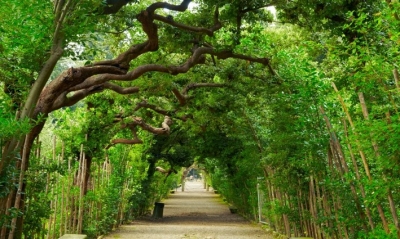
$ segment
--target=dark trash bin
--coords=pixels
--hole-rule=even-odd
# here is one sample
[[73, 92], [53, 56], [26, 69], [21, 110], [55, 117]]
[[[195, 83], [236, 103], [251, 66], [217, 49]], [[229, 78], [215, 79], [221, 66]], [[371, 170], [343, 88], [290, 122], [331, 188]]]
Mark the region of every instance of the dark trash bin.
[[161, 218], [163, 217], [163, 213], [164, 203], [156, 202], [155, 203], [153, 213], [153, 217], [156, 218]]

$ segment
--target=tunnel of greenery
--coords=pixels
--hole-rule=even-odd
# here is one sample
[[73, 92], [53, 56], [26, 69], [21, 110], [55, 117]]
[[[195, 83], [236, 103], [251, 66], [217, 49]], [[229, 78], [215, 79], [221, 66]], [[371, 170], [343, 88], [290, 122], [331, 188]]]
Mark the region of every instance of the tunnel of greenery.
[[400, 238], [399, 210], [400, 206], [400, 87], [398, 70], [400, 57], [400, 2], [396, 0], [337, 0], [333, 1], [241, 0], [167, 0], [163, 2], [147, 0], [9, 0], [0, 4], [0, 140], [1, 147], [0, 176], [0, 239], [41, 238], [57, 238], [66, 233], [83, 233], [94, 238], [149, 212], [154, 204], [180, 185], [192, 166], [201, 171], [204, 179], [244, 216], [255, 221], [261, 219], [273, 230], [287, 236], [309, 236], [316, 239], [363, 238]]

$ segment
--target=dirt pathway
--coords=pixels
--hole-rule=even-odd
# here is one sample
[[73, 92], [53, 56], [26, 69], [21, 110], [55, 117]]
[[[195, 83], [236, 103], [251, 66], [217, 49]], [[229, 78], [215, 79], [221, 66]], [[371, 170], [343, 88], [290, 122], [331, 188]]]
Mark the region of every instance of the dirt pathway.
[[212, 192], [208, 192], [204, 189], [201, 181], [195, 182], [187, 182], [185, 192], [178, 191], [162, 202], [165, 203], [164, 212], [164, 217], [160, 219], [145, 218], [134, 222], [128, 225], [121, 226], [118, 230], [104, 237], [106, 239], [116, 238], [125, 239], [129, 238], [142, 239], [253, 239], [257, 238], [268, 239], [273, 239], [257, 225], [252, 224], [236, 214], [231, 214], [227, 205], [222, 203], [220, 197]]

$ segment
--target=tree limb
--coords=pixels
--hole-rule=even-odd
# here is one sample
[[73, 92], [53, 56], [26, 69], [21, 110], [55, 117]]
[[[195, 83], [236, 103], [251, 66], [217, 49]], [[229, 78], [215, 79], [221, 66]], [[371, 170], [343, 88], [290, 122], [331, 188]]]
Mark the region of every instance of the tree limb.
[[188, 92], [191, 90], [198, 88], [207, 87], [222, 87], [226, 86], [225, 84], [211, 83], [190, 83], [192, 84], [188, 84], [180, 93], [177, 89], [173, 89], [172, 91], [175, 96], [178, 100], [181, 106], [185, 105], [187, 104], [187, 100], [191, 97], [188, 96]]
[[142, 101], [138, 103], [137, 104], [134, 110], [135, 112], [142, 108], [145, 108], [150, 109], [157, 113], [161, 114], [165, 116], [169, 116], [169, 117], [181, 120], [184, 122], [185, 122], [191, 117], [190, 115], [178, 116], [175, 114], [179, 111], [177, 110], [165, 110], [158, 107], [156, 105], [150, 104], [145, 100]]
[[214, 14], [214, 25], [209, 29], [201, 27], [197, 27], [191, 26], [176, 22], [172, 19], [156, 14], [154, 14], [154, 19], [157, 20], [161, 21], [165, 23], [178, 28], [181, 29], [190, 31], [195, 32], [207, 34], [208, 36], [212, 37], [215, 31], [217, 31], [222, 28], [222, 24], [219, 20], [219, 12], [218, 8], [216, 8]]
[[156, 14], [154, 16], [155, 21], [156, 20], [158, 20], [165, 23], [178, 28], [181, 29], [190, 31], [195, 32], [202, 33], [206, 34], [211, 37], [213, 36], [214, 31], [211, 30], [206, 28], [200, 27], [196, 27], [187, 25], [180, 23], [177, 22], [166, 17]]
[[161, 8], [168, 9], [174, 11], [178, 11], [182, 12], [187, 10], [189, 3], [193, 0], [183, 0], [181, 4], [179, 5], [174, 5], [164, 2], [157, 2], [150, 5], [147, 9], [148, 12], [152, 14], [156, 11], [154, 10], [161, 9]]
[[128, 145], [137, 144], [141, 144], [144, 142], [138, 138], [133, 138], [135, 139], [114, 139], [111, 141], [112, 145], [119, 144], [130, 144]]
[[[38, 101], [43, 101], [41, 105], [45, 106], [47, 101], [48, 109], [36, 108], [40, 112], [49, 112], [64, 106], [69, 106], [75, 103], [89, 95], [103, 90], [107, 87], [118, 92], [124, 92], [114, 84], [104, 84], [110, 80], [123, 81], [131, 81], [136, 79], [147, 72], [154, 71], [167, 73], [174, 75], [188, 72], [194, 65], [205, 63], [205, 54], [215, 56], [219, 59], [236, 58], [260, 63], [268, 66], [272, 75], [277, 75], [270, 65], [268, 58], [258, 58], [234, 53], [231, 51], [217, 51], [211, 47], [198, 47], [183, 65], [175, 66], [167, 66], [152, 64], [140, 66], [124, 75], [124, 70], [119, 67], [107, 65], [95, 65], [87, 67], [73, 68], [64, 73], [56, 80], [50, 83], [42, 93], [45, 97]], [[138, 88], [132, 88], [127, 91], [128, 93], [137, 92]], [[67, 94], [74, 91], [74, 95], [69, 99], [66, 98]], [[111, 72], [109, 73], [101, 74], [104, 72]], [[177, 97], [179, 95], [174, 92]], [[182, 105], [182, 98], [180, 102]]]
[[[65, 72], [59, 77], [53, 81], [43, 90], [36, 108], [36, 112], [46, 113], [64, 106], [70, 105], [75, 103], [87, 96], [94, 93], [99, 92], [107, 88], [123, 94], [137, 92], [137, 88], [124, 89], [107, 82], [112, 81], [132, 81], [138, 78], [147, 72], [161, 72], [174, 75], [188, 72], [195, 65], [205, 63], [205, 55], [210, 55], [222, 59], [233, 58], [246, 60], [267, 65], [270, 71], [273, 75], [277, 75], [270, 65], [268, 58], [258, 58], [234, 53], [231, 51], [217, 51], [211, 46], [205, 46], [194, 49], [193, 53], [182, 65], [172, 66], [167, 66], [154, 64], [142, 65], [126, 73], [130, 62], [134, 59], [143, 54], [150, 51], [154, 51], [158, 49], [158, 41], [157, 26], [153, 22], [154, 11], [159, 8], [166, 8], [171, 10], [182, 11], [186, 10], [190, 0], [183, 0], [180, 5], [172, 5], [167, 3], [159, 2], [153, 4], [146, 10], [137, 15], [138, 20], [142, 25], [143, 30], [147, 35], [147, 40], [142, 43], [136, 44], [113, 60], [101, 61], [88, 66], [77, 68], [72, 68]], [[219, 29], [221, 26], [218, 19], [219, 10], [216, 8], [214, 14], [215, 29]], [[183, 105], [183, 98], [179, 99], [179, 95], [176, 91], [174, 93]], [[66, 96], [73, 93], [71, 97]]]
[[186, 100], [185, 96], [180, 93], [178, 89], [172, 89], [172, 91], [175, 96], [178, 100], [181, 106], [185, 105], [187, 103]]
[[155, 166], [155, 170], [167, 175], [167, 177], [172, 173], [177, 173], [176, 170], [175, 171], [172, 167], [168, 170], [165, 169], [161, 167], [157, 166], [156, 168]]
[[172, 125], [172, 120], [169, 116], [165, 116], [164, 119], [164, 121], [162, 123], [162, 127], [160, 128], [154, 127], [148, 124], [140, 117], [132, 117], [130, 118], [134, 121], [133, 122], [127, 123], [127, 127], [132, 128], [136, 128], [134, 127], [138, 126], [145, 130], [158, 135], [164, 134], [168, 134], [170, 131], [170, 127], [168, 126]]
[[75, 104], [86, 97], [95, 93], [98, 93], [104, 91], [105, 89], [109, 89], [121, 94], [125, 95], [126, 94], [131, 94], [139, 92], [139, 88], [137, 87], [127, 87], [125, 88], [109, 82], [100, 85], [96, 85], [89, 88], [76, 91], [74, 93], [72, 96], [68, 97], [68, 92], [64, 92], [60, 95], [58, 97], [54, 102], [52, 106], [52, 111], [58, 109], [62, 107], [71, 106]]
[[132, 117], [130, 118], [134, 121], [127, 123], [123, 123], [121, 124], [121, 128], [129, 128], [134, 136], [133, 139], [112, 139], [111, 144], [106, 147], [106, 150], [116, 144], [141, 144], [142, 140], [139, 139], [136, 131], [137, 131], [136, 127], [138, 126], [147, 131], [158, 135], [165, 134], [169, 134], [170, 130], [170, 125], [172, 125], [172, 120], [169, 116], [165, 116], [161, 128], [154, 127], [146, 123], [139, 117]]
[[122, 87], [116, 84], [108, 82], [107, 82], [103, 84], [104, 89], [108, 89], [112, 90], [117, 93], [124, 95], [127, 94], [131, 94], [139, 92], [139, 87]]
[[142, 101], [138, 103], [137, 104], [134, 110], [134, 111], [138, 111], [141, 108], [146, 108], [151, 109], [156, 112], [163, 115], [170, 115], [169, 111], [159, 108], [156, 105], [150, 104], [145, 100]]

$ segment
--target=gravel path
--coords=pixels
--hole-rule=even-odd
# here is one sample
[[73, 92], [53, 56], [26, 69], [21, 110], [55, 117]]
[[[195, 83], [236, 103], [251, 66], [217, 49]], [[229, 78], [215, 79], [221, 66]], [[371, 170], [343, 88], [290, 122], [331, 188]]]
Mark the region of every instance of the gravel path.
[[103, 238], [107, 239], [116, 238], [125, 239], [129, 238], [140, 239], [257, 239], [271, 239], [273, 238], [265, 233], [258, 225], [252, 224], [236, 214], [231, 214], [227, 205], [222, 203], [220, 197], [212, 192], [208, 192], [204, 189], [201, 181], [186, 182], [185, 192], [179, 191], [173, 194], [167, 199], [162, 202], [165, 203], [163, 218], [158, 219], [146, 218], [134, 222], [128, 225], [122, 226], [114, 232]]

